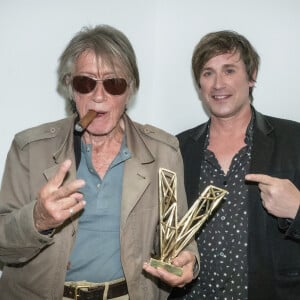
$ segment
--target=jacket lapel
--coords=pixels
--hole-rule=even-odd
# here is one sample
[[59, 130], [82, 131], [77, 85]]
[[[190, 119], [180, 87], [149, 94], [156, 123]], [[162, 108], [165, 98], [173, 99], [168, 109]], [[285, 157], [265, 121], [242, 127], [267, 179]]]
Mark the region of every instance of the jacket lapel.
[[252, 154], [251, 161], [250, 173], [256, 173], [267, 174], [269, 167], [272, 155], [274, 142], [270, 134], [274, 130], [271, 124], [267, 122], [267, 120], [259, 113], [255, 111], [256, 125], [254, 131], [254, 137]]
[[153, 163], [155, 159], [151, 152], [145, 143], [143, 138], [140, 132], [136, 127], [132, 121], [125, 115], [124, 118], [125, 122], [126, 140], [127, 146], [131, 152], [132, 155], [130, 159], [125, 162], [123, 184], [122, 201], [121, 224], [121, 228], [124, 225], [130, 213], [143, 194], [146, 189], [151, 182]]
[[123, 183], [122, 201], [121, 220], [121, 228], [125, 224], [128, 217], [130, 213], [136, 204], [142, 196], [144, 192], [149, 185], [151, 181], [150, 176], [146, 168], [135, 158], [130, 158], [125, 164]]
[[190, 131], [182, 133], [177, 136], [179, 140], [181, 153], [184, 161], [184, 170], [185, 184], [189, 208], [199, 196], [199, 190], [202, 191], [205, 187], [199, 180], [201, 167], [201, 163], [203, 159], [203, 155], [205, 138], [207, 130], [207, 123], [206, 123]]
[[[248, 265], [249, 299], [255, 298], [256, 296], [257, 287], [260, 287], [262, 281], [267, 286], [269, 280], [272, 276], [267, 272], [271, 269], [268, 265], [270, 253], [268, 248], [267, 237], [269, 236], [268, 221], [267, 213], [262, 208], [260, 197], [260, 191], [255, 183], [250, 182], [249, 184], [248, 221], [249, 225], [248, 238]], [[274, 150], [274, 141], [271, 134], [273, 130], [273, 128], [269, 122], [258, 112], [254, 111], [256, 120], [254, 130], [252, 156], [251, 158], [250, 173], [254, 173], [269, 174], [272, 154]]]

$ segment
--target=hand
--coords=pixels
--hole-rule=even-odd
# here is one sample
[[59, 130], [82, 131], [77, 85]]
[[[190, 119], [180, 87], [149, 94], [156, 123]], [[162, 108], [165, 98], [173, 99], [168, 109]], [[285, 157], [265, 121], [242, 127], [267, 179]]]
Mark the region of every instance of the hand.
[[257, 182], [261, 193], [262, 204], [269, 213], [277, 217], [284, 218], [289, 218], [294, 219], [296, 215], [299, 208], [300, 202], [300, 192], [294, 184], [290, 180], [286, 179], [281, 179], [261, 174], [247, 174], [245, 179], [249, 181], [253, 181]]
[[57, 173], [43, 186], [39, 192], [36, 204], [34, 210], [34, 219], [36, 228], [38, 231], [42, 231], [55, 228], [62, 224], [67, 219], [78, 212], [84, 207], [85, 203], [83, 200], [83, 195], [77, 191], [78, 189], [84, 186], [85, 182], [82, 180], [75, 180], [67, 184], [63, 185], [64, 180], [70, 168], [71, 164], [71, 160], [66, 160], [61, 164]]
[[149, 265], [149, 263], [144, 263], [143, 269], [147, 272], [156, 277], [160, 278], [160, 279], [168, 284], [173, 287], [183, 287], [193, 279], [193, 271], [196, 259], [194, 255], [191, 252], [187, 251], [183, 251], [179, 253], [179, 254], [172, 262], [175, 266], [182, 267], [184, 273], [180, 276], [175, 275], [161, 268], [155, 268]]

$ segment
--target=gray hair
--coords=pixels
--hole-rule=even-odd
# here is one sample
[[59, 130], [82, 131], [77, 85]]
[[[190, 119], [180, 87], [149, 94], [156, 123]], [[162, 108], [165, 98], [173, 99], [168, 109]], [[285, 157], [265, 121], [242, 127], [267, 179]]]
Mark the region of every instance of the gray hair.
[[139, 73], [134, 50], [128, 38], [120, 31], [108, 25], [98, 25], [94, 27], [83, 27], [71, 40], [60, 57], [59, 59], [58, 74], [58, 92], [66, 98], [72, 101], [72, 91], [68, 79], [74, 71], [76, 62], [79, 56], [84, 52], [88, 50], [91, 50], [99, 57], [114, 68], [117, 64], [128, 78], [127, 79], [130, 83], [133, 93], [136, 92], [139, 86]]

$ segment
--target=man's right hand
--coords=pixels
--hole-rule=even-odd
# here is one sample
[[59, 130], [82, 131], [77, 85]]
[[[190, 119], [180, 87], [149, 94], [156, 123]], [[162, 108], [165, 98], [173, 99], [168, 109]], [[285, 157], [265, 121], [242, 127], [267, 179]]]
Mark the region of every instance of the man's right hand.
[[71, 166], [71, 160], [65, 160], [60, 166], [58, 171], [41, 189], [38, 194], [37, 202], [34, 209], [34, 218], [36, 229], [41, 232], [42, 231], [55, 228], [59, 226], [67, 219], [81, 210], [82, 210], [86, 203], [83, 199], [83, 195], [78, 190], [85, 185], [84, 180], [75, 180], [67, 184], [63, 185], [64, 180]]

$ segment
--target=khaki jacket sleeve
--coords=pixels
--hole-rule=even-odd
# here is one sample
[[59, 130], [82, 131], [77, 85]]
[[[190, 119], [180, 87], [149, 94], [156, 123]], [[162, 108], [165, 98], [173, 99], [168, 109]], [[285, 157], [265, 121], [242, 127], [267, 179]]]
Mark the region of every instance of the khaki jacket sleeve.
[[26, 147], [22, 150], [15, 140], [14, 140], [8, 153], [0, 193], [0, 260], [6, 264], [18, 264], [26, 262], [38, 253], [43, 248], [52, 242], [52, 239], [46, 235], [41, 234], [34, 228], [33, 214], [33, 210], [35, 203], [35, 195], [30, 194], [30, 175], [28, 170], [29, 162], [29, 156]]

